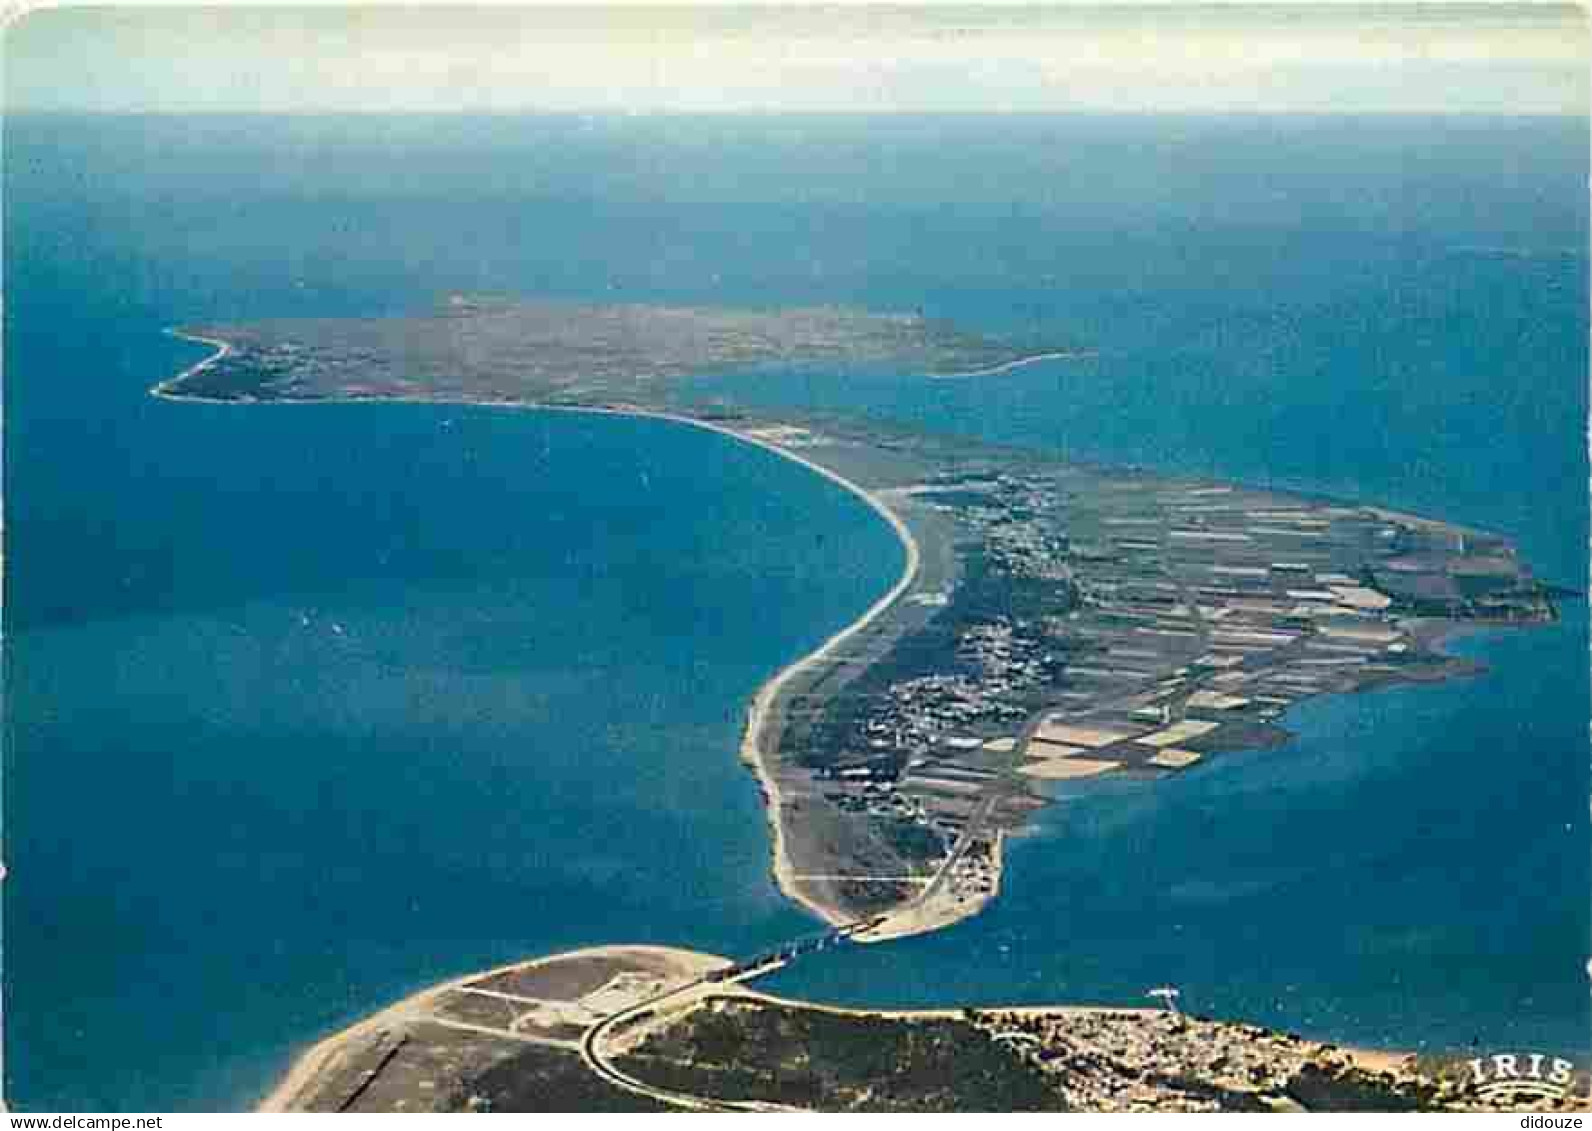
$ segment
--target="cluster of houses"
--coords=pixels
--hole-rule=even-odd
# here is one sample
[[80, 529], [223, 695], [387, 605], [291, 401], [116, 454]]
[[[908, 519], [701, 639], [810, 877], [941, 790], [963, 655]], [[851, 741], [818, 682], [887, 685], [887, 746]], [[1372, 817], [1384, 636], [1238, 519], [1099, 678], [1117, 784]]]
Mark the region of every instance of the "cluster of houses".
[[824, 795], [844, 810], [929, 832], [897, 841], [915, 846], [907, 855], [942, 859], [962, 842], [948, 877], [955, 892], [971, 900], [994, 889], [990, 854], [966, 852], [967, 843], [1017, 822], [1035, 795], [1010, 776], [1060, 781], [1116, 772], [1155, 776], [1188, 771], [1212, 752], [1280, 740], [1274, 721], [1299, 698], [1416, 676], [1434, 678], [1454, 663], [1432, 651], [1408, 618], [1429, 611], [1439, 589], [1469, 603], [1441, 606], [1452, 617], [1498, 606], [1514, 618], [1553, 614], [1508, 545], [1492, 538], [1371, 508], [1329, 505], [1251, 489], [1047, 468], [952, 480], [914, 493], [957, 518], [969, 571], [947, 597], [930, 648], [954, 641], [941, 662], [870, 694], [836, 745], [841, 754], [817, 775], [831, 782]]
[[[1024, 1011], [975, 1012], [974, 1021], [995, 1040], [1038, 1066], [1055, 1080], [1075, 1112], [1185, 1112], [1302, 1110], [1291, 1094], [1301, 1073], [1312, 1066], [1337, 1074], [1353, 1071], [1344, 1055], [1328, 1047], [1288, 1034], [1248, 1025], [1206, 1021], [1171, 1011]], [[1406, 1107], [1410, 1085], [1365, 1075], [1361, 1084], [1385, 1092], [1388, 1102]]]

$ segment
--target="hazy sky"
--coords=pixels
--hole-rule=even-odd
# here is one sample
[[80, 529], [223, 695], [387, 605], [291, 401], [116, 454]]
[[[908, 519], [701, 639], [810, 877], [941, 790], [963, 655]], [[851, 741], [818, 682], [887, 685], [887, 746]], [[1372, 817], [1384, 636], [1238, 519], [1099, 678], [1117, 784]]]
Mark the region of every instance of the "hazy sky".
[[1296, 111], [1586, 114], [1588, 104], [1587, 27], [1570, 7], [1482, 5], [1409, 7], [1310, 6], [1163, 8], [1118, 4], [1108, 8], [939, 5], [914, 9], [852, 6], [471, 8], [459, 7], [80, 9], [35, 12], [7, 30], [5, 60], [7, 108], [161, 111], [1026, 111]]

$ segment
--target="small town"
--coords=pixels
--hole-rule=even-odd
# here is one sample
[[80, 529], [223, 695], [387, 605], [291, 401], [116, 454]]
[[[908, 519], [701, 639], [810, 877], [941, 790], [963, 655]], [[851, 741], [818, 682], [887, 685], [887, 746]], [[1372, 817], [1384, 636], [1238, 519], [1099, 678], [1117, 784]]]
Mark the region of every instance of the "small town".
[[[1366, 506], [1351, 506], [1243, 487], [1019, 461], [972, 467], [963, 459], [921, 462], [931, 474], [880, 493], [924, 543], [954, 546], [955, 567], [918, 579], [877, 631], [876, 640], [812, 673], [807, 697], [790, 696], [779, 751], [782, 766], [804, 766], [827, 804], [845, 820], [866, 822], [881, 848], [800, 870], [856, 878], [829, 884], [859, 914], [935, 892], [970, 913], [999, 888], [999, 838], [1052, 798], [1110, 777], [1145, 781], [1185, 772], [1227, 752], [1284, 744], [1287, 709], [1310, 696], [1458, 676], [1474, 669], [1440, 650], [1441, 637], [1459, 622], [1532, 623], [1554, 618], [1553, 595], [1501, 538]], [[789, 428], [780, 438], [819, 462], [844, 463], [844, 445]]]

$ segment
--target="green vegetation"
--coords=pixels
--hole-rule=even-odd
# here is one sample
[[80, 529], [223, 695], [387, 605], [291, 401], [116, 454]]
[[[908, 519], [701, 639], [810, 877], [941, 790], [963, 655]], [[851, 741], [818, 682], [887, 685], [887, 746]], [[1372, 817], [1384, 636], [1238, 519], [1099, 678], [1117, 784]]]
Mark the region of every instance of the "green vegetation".
[[961, 1019], [906, 1019], [836, 1013], [719, 998], [654, 1036], [617, 1062], [624, 1071], [657, 1087], [725, 1100], [761, 1102], [826, 1111], [1065, 1111], [1063, 1098], [1038, 1069], [997, 1044], [988, 1035]]
[[751, 372], [768, 366], [887, 367], [908, 372], [951, 374], [1003, 366], [1037, 354], [1063, 355], [1068, 351], [1050, 344], [1020, 349], [925, 317], [834, 307], [758, 310], [630, 304], [598, 305], [455, 297], [438, 310], [402, 318], [299, 319], [207, 328], [204, 334], [231, 342], [235, 352], [186, 377], [173, 393], [222, 399], [296, 399], [413, 396], [435, 399], [505, 399], [539, 403], [641, 402], [661, 407], [682, 378], [719, 372]]
[[[870, 748], [867, 724], [893, 712], [892, 689], [915, 680], [978, 675], [978, 662], [959, 654], [958, 644], [971, 629], [994, 624], [1013, 624], [1021, 646], [1045, 654], [1041, 664], [1046, 683], [1038, 687], [1011, 686], [1003, 694], [987, 696], [987, 722], [1018, 723], [1045, 701], [1046, 694], [1062, 682], [1066, 655], [1059, 643], [1046, 639], [1034, 627], [1047, 617], [1060, 617], [1078, 606], [1077, 592], [1068, 584], [1013, 575], [979, 548], [966, 549], [966, 572], [954, 601], [920, 629], [904, 636], [882, 657], [841, 688], [825, 696], [819, 710], [807, 717], [793, 717], [782, 738], [786, 756], [811, 769], [833, 767]], [[894, 780], [919, 749], [899, 745], [867, 759], [881, 778]], [[933, 856], [938, 846], [924, 845]]]
[[1287, 1094], [1312, 1112], [1403, 1112], [1434, 1109], [1434, 1088], [1428, 1083], [1407, 1080], [1399, 1081], [1345, 1066], [1306, 1063], [1288, 1083]]
[[545, 1046], [526, 1045], [523, 1051], [497, 1063], [473, 1080], [454, 1099], [451, 1110], [532, 1113], [578, 1112], [664, 1112], [677, 1109], [613, 1086], [593, 1073], [576, 1053]]

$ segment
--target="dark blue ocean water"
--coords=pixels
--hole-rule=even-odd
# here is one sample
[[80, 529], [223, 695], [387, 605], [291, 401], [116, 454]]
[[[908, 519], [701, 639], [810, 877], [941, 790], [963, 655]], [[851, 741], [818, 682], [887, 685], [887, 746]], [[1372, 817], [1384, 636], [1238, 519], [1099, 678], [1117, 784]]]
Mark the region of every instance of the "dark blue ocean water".
[[[15, 118], [4, 136], [6, 522], [5, 1067], [8, 1094], [20, 1107], [163, 1109], [247, 1104], [304, 1041], [431, 980], [516, 956], [602, 940], [658, 940], [741, 954], [807, 925], [769, 886], [762, 814], [734, 752], [745, 699], [762, 678], [859, 612], [899, 569], [899, 548], [860, 504], [797, 468], [719, 438], [648, 422], [411, 406], [213, 407], [155, 402], [143, 390], [199, 354], [160, 330], [193, 320], [409, 311], [454, 290], [744, 304], [843, 302], [939, 314], [1018, 339], [1096, 344], [1100, 360], [966, 385], [816, 373], [733, 382], [740, 397], [871, 412], [1057, 448], [1080, 458], [1210, 472], [1406, 506], [1510, 533], [1549, 578], [1577, 586], [1587, 574], [1585, 123], [1318, 119], [595, 120]], [[1229, 758], [1170, 783], [1070, 798], [1011, 850], [1008, 890], [987, 915], [941, 936], [830, 956], [780, 977], [780, 989], [869, 1001], [1138, 1000], [1147, 985], [1177, 981], [1190, 1004], [1371, 1044], [1588, 1047], [1587, 619], [1575, 603], [1559, 627], [1464, 639], [1493, 669], [1477, 680], [1308, 705], [1290, 748]]]

